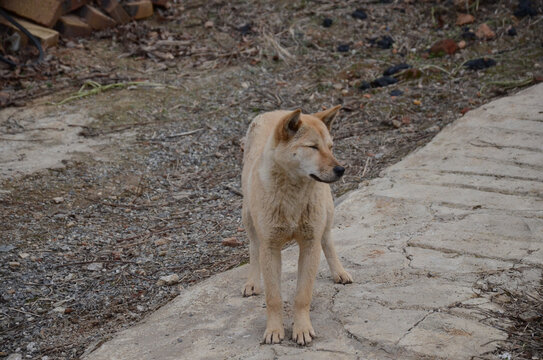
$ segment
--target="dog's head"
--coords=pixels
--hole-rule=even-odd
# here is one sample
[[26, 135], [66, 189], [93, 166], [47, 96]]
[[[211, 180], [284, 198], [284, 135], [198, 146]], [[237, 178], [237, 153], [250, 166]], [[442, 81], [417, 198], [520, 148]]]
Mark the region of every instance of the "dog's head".
[[320, 182], [331, 183], [340, 179], [345, 169], [341, 166], [332, 153], [332, 138], [329, 131], [334, 120], [341, 106], [337, 106], [330, 109], [310, 115], [301, 114], [301, 109], [289, 113], [282, 118], [275, 130], [275, 149], [274, 153], [275, 161], [286, 170], [297, 176], [308, 177]]

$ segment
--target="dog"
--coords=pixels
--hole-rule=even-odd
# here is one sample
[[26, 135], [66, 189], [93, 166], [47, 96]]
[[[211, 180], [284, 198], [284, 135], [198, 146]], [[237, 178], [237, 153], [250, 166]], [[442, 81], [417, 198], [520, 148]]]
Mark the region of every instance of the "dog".
[[261, 273], [264, 280], [267, 315], [267, 324], [262, 343], [271, 344], [281, 342], [284, 338], [281, 290], [281, 248], [294, 239], [299, 245], [298, 275], [294, 306], [294, 317], [292, 339], [300, 345], [308, 345], [315, 336], [309, 314], [313, 288], [320, 260], [320, 252], [322, 247], [335, 283], [352, 283], [352, 277], [343, 267], [338, 258], [331, 238], [334, 210], [333, 200], [329, 184], [338, 180], [343, 176], [345, 170], [332, 154], [332, 138], [329, 131], [341, 105], [313, 114], [302, 114], [301, 110], [268, 112], [255, 117], [250, 125], [245, 138], [242, 178], [243, 205], [242, 219], [250, 241], [250, 261], [248, 278], [242, 290], [243, 296], [258, 295], [261, 291]]

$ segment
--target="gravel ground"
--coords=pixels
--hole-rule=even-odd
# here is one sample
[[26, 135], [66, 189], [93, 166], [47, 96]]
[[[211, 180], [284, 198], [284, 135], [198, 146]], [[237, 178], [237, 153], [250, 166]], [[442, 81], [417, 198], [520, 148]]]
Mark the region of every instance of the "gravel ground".
[[[85, 108], [96, 121], [82, 128], [80, 137], [105, 140], [94, 154], [76, 154], [61, 168], [0, 181], [0, 294], [0, 356], [17, 352], [31, 359], [71, 359], [80, 357], [86, 348], [100, 344], [113, 333], [136, 322], [196, 282], [248, 261], [247, 241], [240, 222], [241, 197], [239, 191], [242, 152], [241, 139], [251, 118], [262, 111], [299, 108], [309, 112], [340, 103], [344, 108], [333, 129], [336, 155], [346, 163], [345, 180], [332, 186], [336, 198], [354, 189], [432, 138], [442, 128], [468, 110], [538, 80], [543, 62], [541, 1], [533, 1], [537, 15], [515, 20], [516, 1], [482, 2], [469, 10], [476, 18], [471, 30], [486, 22], [497, 33], [493, 40], [472, 40], [462, 27], [455, 26], [456, 10], [449, 2], [375, 1], [290, 1], [266, 2], [186, 1], [158, 14], [154, 18], [97, 34], [94, 38], [67, 42], [49, 52], [48, 77], [2, 72], [4, 87], [12, 104], [31, 106], [64, 99], [88, 79], [104, 84], [141, 80], [170, 85], [163, 89], [129, 88], [110, 91], [49, 108], [62, 115]], [[364, 81], [372, 82], [390, 66], [405, 62], [418, 70], [396, 74], [400, 81], [387, 87], [360, 89]], [[446, 57], [428, 56], [427, 51], [438, 39], [466, 40], [466, 48]], [[14, 119], [0, 118], [1, 137], [25, 132]], [[497, 65], [477, 71], [462, 66], [467, 60], [490, 56]], [[161, 276], [177, 274], [179, 281], [171, 285], [157, 283]], [[392, 48], [381, 49], [378, 45], [385, 35], [393, 38]], [[351, 14], [360, 7], [368, 18], [356, 20]], [[508, 26], [514, 26], [518, 36], [507, 36]], [[323, 27], [324, 18], [332, 19], [331, 27]], [[390, 96], [392, 90], [400, 90], [402, 95]], [[224, 239], [237, 246], [224, 246]]]

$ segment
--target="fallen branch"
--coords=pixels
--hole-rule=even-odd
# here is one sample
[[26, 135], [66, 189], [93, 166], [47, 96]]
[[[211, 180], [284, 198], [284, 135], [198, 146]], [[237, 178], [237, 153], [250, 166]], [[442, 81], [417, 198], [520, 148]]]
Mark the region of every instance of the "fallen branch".
[[[82, 86], [78, 92], [68, 97], [57, 103], [52, 102], [48, 104], [57, 105], [61, 105], [74, 100], [79, 99], [117, 88], [125, 88], [131, 86], [140, 86], [161, 87], [165, 87], [174, 89], [178, 89], [175, 87], [159, 83], [141, 82], [143, 81], [129, 82], [115, 83], [107, 85], [102, 85], [96, 82], [91, 80], [87, 80]], [[86, 88], [90, 87], [90, 89]]]

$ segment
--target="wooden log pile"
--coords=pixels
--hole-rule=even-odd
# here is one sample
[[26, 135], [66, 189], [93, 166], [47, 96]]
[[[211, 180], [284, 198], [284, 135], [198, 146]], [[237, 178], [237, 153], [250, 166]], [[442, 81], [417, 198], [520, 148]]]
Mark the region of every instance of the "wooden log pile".
[[[169, 7], [169, 0], [0, 0], [0, 8], [8, 11], [13, 18], [26, 28], [29, 32], [40, 40], [44, 48], [56, 45], [60, 36], [67, 38], [73, 38], [87, 36], [96, 30], [101, 30], [134, 20], [143, 19], [153, 15], [154, 7]], [[0, 23], [17, 31], [25, 44], [28, 40], [23, 33], [0, 15]]]

